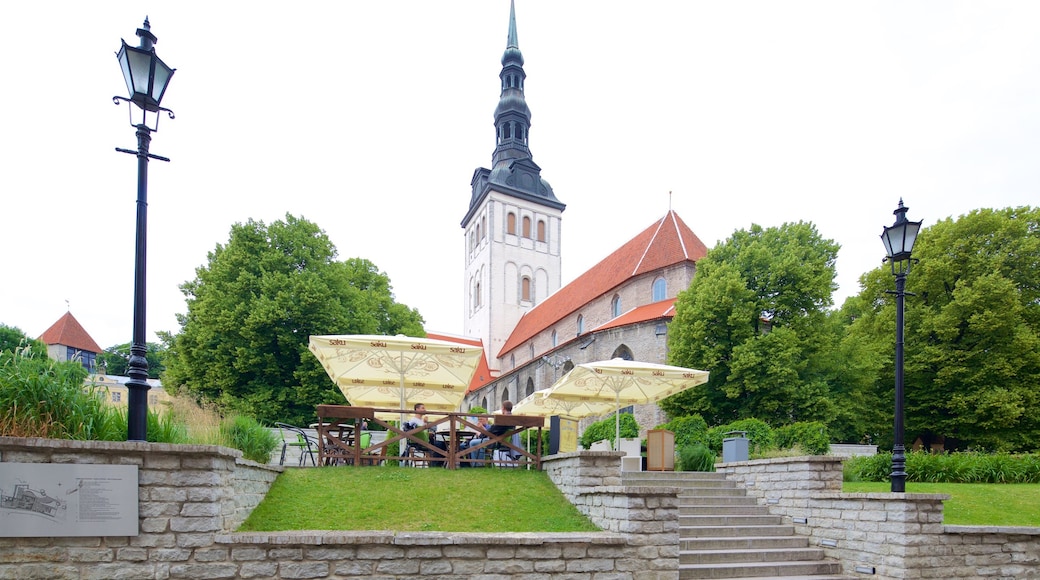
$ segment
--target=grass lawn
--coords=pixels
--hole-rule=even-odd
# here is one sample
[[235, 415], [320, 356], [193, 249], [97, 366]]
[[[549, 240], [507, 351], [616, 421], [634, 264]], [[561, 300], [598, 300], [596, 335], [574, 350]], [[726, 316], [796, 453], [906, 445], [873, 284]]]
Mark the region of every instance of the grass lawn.
[[[944, 502], [944, 523], [951, 525], [1010, 526], [1040, 527], [1040, 484], [998, 484], [932, 483], [906, 482], [906, 493], [948, 494], [951, 498]], [[867, 493], [888, 492], [891, 488], [889, 482], [845, 482], [842, 490], [846, 492]]]
[[441, 531], [468, 532], [553, 532], [598, 531], [596, 527], [569, 502], [552, 483], [545, 472], [503, 468], [478, 468], [451, 470], [391, 467], [290, 468], [280, 475], [265, 498], [241, 527], [240, 531], [342, 530]]

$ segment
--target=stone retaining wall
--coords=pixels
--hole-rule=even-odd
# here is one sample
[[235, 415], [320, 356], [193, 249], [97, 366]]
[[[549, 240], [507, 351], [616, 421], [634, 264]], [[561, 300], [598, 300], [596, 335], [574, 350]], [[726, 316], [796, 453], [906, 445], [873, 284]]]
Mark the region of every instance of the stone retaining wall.
[[943, 502], [948, 495], [903, 493], [842, 493], [842, 459], [828, 455], [725, 463], [717, 466], [728, 478], [746, 486], [749, 494], [794, 525], [798, 533], [809, 536], [811, 545], [822, 547], [827, 556], [843, 562], [844, 574], [882, 579], [932, 579], [955, 580], [1040, 578], [1040, 528], [1017, 528], [945, 526], [943, 522]]
[[[678, 576], [677, 505], [675, 491], [620, 487], [620, 453], [570, 454], [546, 458], [543, 463], [556, 482], [605, 531], [596, 533], [532, 534], [395, 533], [390, 531], [250, 533], [233, 532], [263, 497], [282, 468], [242, 460], [240, 452], [220, 447], [119, 442], [94, 442], [0, 437], [0, 470], [4, 463], [68, 463], [138, 465], [140, 535], [127, 537], [0, 538], [0, 579], [149, 580], [266, 578], [279, 579], [412, 578], [416, 576], [465, 578], [565, 578], [579, 580], [676, 580]], [[577, 481], [564, 475], [572, 469], [583, 475]]]

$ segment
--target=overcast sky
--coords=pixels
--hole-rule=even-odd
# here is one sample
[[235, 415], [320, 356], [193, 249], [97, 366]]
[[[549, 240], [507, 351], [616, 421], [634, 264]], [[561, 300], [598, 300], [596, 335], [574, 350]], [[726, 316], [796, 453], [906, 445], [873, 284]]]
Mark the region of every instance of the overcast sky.
[[[175, 314], [187, 311], [179, 285], [193, 278], [216, 244], [226, 242], [231, 224], [252, 218], [269, 223], [290, 213], [316, 222], [345, 257], [366, 257], [390, 276], [397, 300], [420, 310], [430, 331], [462, 333], [464, 217], [474, 168], [489, 166], [494, 146], [493, 118], [508, 24], [509, 0], [281, 2], [10, 2], [0, 7], [0, 52], [3, 63], [0, 102], [0, 245], [3, 251], [0, 321], [37, 337], [69, 308], [102, 347], [130, 341], [132, 334], [136, 159], [113, 149], [137, 147], [126, 105], [114, 106], [110, 97], [127, 92], [114, 54], [149, 15], [160, 58], [177, 69], [163, 102], [177, 117], [161, 121], [150, 150], [173, 161], [150, 163], [148, 223], [148, 341], [157, 330], [178, 330]], [[880, 265], [884, 249], [878, 237], [901, 197], [924, 226], [983, 207], [1035, 205], [1040, 201], [1040, 2], [900, 2], [517, 0], [518, 36], [527, 74], [526, 97], [532, 112], [531, 152], [566, 209], [563, 215], [563, 279], [567, 283], [674, 208], [710, 249], [736, 230], [806, 220], [839, 244], [837, 304], [858, 291], [859, 275]]]

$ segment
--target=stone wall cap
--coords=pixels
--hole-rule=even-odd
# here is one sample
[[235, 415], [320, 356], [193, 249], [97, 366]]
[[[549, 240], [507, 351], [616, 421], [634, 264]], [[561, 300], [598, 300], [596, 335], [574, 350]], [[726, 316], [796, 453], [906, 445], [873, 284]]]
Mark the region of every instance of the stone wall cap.
[[369, 531], [313, 530], [307, 531], [255, 532], [242, 532], [215, 535], [214, 542], [222, 545], [245, 544], [268, 544], [285, 546], [302, 545], [314, 546], [322, 545], [377, 544], [414, 545], [429, 545], [433, 544], [448, 545], [524, 545], [569, 544], [574, 543], [604, 545], [624, 545], [628, 541], [625, 536], [610, 532], [511, 532], [495, 533], [473, 532], [415, 532]]
[[945, 501], [952, 497], [948, 494], [926, 493], [910, 493], [876, 492], [869, 493], [857, 492], [822, 492], [814, 495], [815, 498], [824, 499], [865, 499], [891, 501], [895, 500], [916, 501], [934, 501], [938, 500]]
[[1002, 534], [1017, 535], [1040, 536], [1040, 527], [999, 526], [977, 526], [955, 525], [947, 525], [943, 527], [946, 533], [957, 534]]

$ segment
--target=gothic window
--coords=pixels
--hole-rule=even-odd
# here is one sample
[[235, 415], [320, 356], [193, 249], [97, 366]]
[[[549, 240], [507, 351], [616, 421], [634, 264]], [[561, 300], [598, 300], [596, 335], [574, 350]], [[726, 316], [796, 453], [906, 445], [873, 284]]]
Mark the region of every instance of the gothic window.
[[583, 334], [585, 330], [584, 327], [584, 319], [582, 314], [577, 317], [577, 336]]
[[528, 396], [533, 395], [535, 391], [533, 379], [529, 377], [527, 381], [526, 395]]
[[558, 338], [556, 330], [553, 330], [551, 334], [551, 346], [555, 348], [558, 344]]
[[486, 220], [487, 220], [486, 216], [482, 216], [480, 224], [480, 231], [479, 229], [480, 235], [479, 237], [482, 241], [486, 236], [487, 232], [486, 231]]
[[535, 355], [535, 348], [533, 342], [529, 344], [529, 358], [533, 360]]
[[516, 235], [517, 226], [516, 219], [516, 214], [510, 211], [507, 216], [507, 234]]
[[529, 216], [524, 216], [522, 222], [522, 233], [523, 237], [527, 238], [531, 238], [531, 220]]
[[531, 278], [526, 276], [521, 278], [521, 299], [524, 301], [532, 301], [531, 290]]
[[663, 300], [666, 298], [667, 290], [665, 278], [658, 278], [653, 282], [652, 293], [652, 301], [655, 302]]
[[511, 354], [510, 357], [510, 366], [511, 368], [515, 368], [515, 354]]
[[630, 348], [623, 344], [616, 348], [610, 359], [618, 358], [630, 361], [635, 360], [632, 352]]
[[546, 242], [546, 225], [544, 220], [539, 220], [537, 224], [537, 238], [539, 242]]
[[621, 315], [622, 309], [621, 311], [622, 306], [621, 299], [619, 295], [615, 295], [611, 301], [611, 317], [615, 318]]

